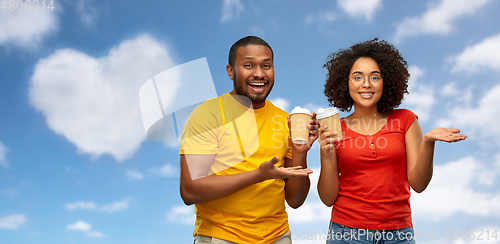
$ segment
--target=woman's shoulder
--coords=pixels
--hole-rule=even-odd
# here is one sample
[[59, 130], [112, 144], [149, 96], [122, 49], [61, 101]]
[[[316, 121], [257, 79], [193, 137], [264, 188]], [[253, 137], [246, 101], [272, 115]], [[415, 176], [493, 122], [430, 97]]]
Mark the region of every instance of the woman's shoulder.
[[394, 109], [392, 116], [395, 117], [402, 118], [400, 117], [406, 118], [411, 117], [416, 118], [418, 117], [415, 113], [408, 109]]
[[405, 133], [413, 123], [417, 118], [418, 120], [418, 116], [410, 110], [406, 109], [395, 109], [393, 113], [392, 114], [391, 125], [395, 120], [399, 126], [401, 131]]

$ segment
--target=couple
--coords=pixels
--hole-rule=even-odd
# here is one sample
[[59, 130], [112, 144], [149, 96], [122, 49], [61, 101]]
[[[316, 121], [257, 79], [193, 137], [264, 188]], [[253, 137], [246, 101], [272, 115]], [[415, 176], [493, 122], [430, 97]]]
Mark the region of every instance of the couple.
[[[186, 205], [195, 204], [196, 219], [194, 234], [196, 243], [292, 243], [284, 200], [293, 208], [299, 208], [306, 199], [310, 185], [308, 174], [313, 172], [307, 168], [307, 152], [317, 138], [321, 148], [321, 170], [318, 185], [319, 196], [325, 205], [333, 206], [327, 243], [349, 243], [356, 241], [371, 243], [376, 239], [388, 239], [387, 233], [393, 234], [392, 243], [415, 243], [407, 238], [399, 238], [395, 233], [413, 234], [409, 197], [411, 188], [422, 193], [432, 178], [434, 141], [456, 142], [466, 138], [456, 129], [436, 128], [423, 135], [415, 114], [408, 110], [395, 108], [399, 106], [407, 89], [409, 75], [406, 62], [392, 45], [384, 41], [373, 40], [360, 43], [331, 55], [325, 65], [328, 70], [325, 92], [330, 104], [344, 111], [350, 111], [354, 105], [354, 112], [341, 120], [343, 139], [336, 139], [337, 132], [319, 126], [314, 115], [309, 125], [310, 131], [309, 140], [306, 144], [298, 145], [290, 142], [288, 114], [266, 100], [274, 84], [273, 52], [268, 43], [258, 37], [250, 36], [238, 40], [231, 48], [226, 69], [229, 77], [233, 82], [233, 90], [217, 98], [207, 100], [192, 112], [182, 132], [180, 155], [180, 194]], [[373, 142], [382, 137], [387, 142], [383, 147]], [[369, 127], [361, 126], [372, 121], [382, 122]], [[364, 232], [364, 236], [350, 236], [350, 234]], [[364, 140], [362, 147], [354, 142]]]

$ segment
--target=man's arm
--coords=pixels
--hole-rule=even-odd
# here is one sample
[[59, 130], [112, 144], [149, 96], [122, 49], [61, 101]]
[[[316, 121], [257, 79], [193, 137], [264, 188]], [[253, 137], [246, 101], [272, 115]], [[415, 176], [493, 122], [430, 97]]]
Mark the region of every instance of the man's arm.
[[[285, 198], [289, 206], [293, 208], [297, 208], [301, 206], [307, 197], [310, 186], [310, 181], [309, 177], [300, 177], [296, 178], [290, 178], [285, 180]], [[307, 161], [306, 163], [307, 152], [298, 152], [297, 150], [293, 150], [292, 155], [292, 160], [285, 157], [285, 167], [299, 166], [302, 168], [307, 168]]]
[[[309, 126], [310, 132], [309, 136], [309, 140], [307, 144], [299, 145], [292, 143], [292, 159], [285, 158], [285, 167], [299, 167], [305, 169], [307, 168], [307, 153], [316, 139], [317, 139], [318, 128], [318, 124], [316, 118], [316, 114], [313, 113], [313, 116]], [[302, 177], [298, 178], [290, 178], [285, 180], [285, 198], [289, 206], [293, 208], [297, 208], [301, 206], [307, 197], [310, 186], [310, 181], [309, 177]], [[290, 119], [288, 116], [288, 124], [290, 129]]]
[[299, 167], [293, 167], [281, 168], [274, 165], [279, 161], [278, 156], [261, 164], [259, 168], [250, 171], [228, 175], [214, 175], [204, 176], [213, 162], [215, 155], [180, 155], [180, 190], [181, 196], [185, 204], [189, 205], [221, 197], [235, 192], [253, 184], [269, 179], [282, 179], [294, 177], [298, 177], [303, 178], [313, 171]]

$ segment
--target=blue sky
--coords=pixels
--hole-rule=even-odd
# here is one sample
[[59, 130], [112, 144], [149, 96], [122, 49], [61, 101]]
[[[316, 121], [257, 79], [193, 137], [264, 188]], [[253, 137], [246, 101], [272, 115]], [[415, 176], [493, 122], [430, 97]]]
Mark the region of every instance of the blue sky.
[[[491, 0], [438, 0], [416, 1], [355, 0], [307, 1], [258, 0], [190, 1], [140, 1], [54, 0], [54, 11], [0, 11], [0, 244], [49, 243], [192, 243], [194, 216], [192, 207], [184, 206], [178, 191], [178, 144], [154, 142], [146, 138], [139, 108], [139, 88], [151, 77], [176, 65], [206, 57], [217, 94], [229, 92], [233, 86], [225, 71], [229, 48], [238, 38], [256, 34], [270, 43], [275, 53], [275, 85], [269, 99], [287, 112], [298, 105], [315, 110], [329, 105], [323, 93], [326, 71], [322, 67], [329, 54], [356, 43], [377, 37], [394, 43], [409, 63], [411, 74], [409, 91], [401, 107], [410, 109], [417, 114], [424, 133], [437, 126], [459, 127], [468, 140], [454, 144], [437, 143], [435, 155], [434, 177], [427, 190], [420, 194], [413, 193], [411, 198], [415, 231], [422, 234], [419, 243], [495, 243], [493, 232], [500, 234], [500, 150], [498, 122], [500, 118], [500, 83], [498, 79], [500, 71], [500, 2]], [[308, 154], [309, 167], [316, 171], [311, 176], [313, 183], [306, 202], [300, 209], [288, 211], [294, 243], [324, 243], [318, 234], [328, 228], [331, 209], [320, 203], [315, 186], [319, 170], [319, 151], [317, 145]], [[463, 230], [476, 235], [463, 241], [452, 234]], [[440, 238], [429, 238], [435, 233], [439, 231]]]

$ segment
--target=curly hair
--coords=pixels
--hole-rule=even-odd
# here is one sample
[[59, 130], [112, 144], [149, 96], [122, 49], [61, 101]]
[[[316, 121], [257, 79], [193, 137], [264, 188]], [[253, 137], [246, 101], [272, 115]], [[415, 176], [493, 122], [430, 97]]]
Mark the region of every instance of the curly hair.
[[354, 104], [353, 100], [350, 95], [348, 82], [351, 68], [357, 59], [368, 57], [374, 59], [379, 66], [383, 80], [383, 89], [382, 96], [377, 104], [377, 108], [380, 113], [388, 114], [393, 112], [394, 108], [398, 107], [401, 103], [403, 99], [404, 93], [408, 93], [408, 80], [410, 76], [407, 63], [403, 58], [395, 47], [386, 41], [375, 39], [356, 44], [347, 49], [341, 50], [328, 56], [327, 61], [324, 66], [328, 71], [324, 92], [328, 99], [329, 103], [343, 111], [349, 112]]

